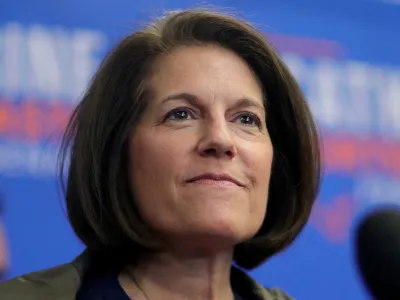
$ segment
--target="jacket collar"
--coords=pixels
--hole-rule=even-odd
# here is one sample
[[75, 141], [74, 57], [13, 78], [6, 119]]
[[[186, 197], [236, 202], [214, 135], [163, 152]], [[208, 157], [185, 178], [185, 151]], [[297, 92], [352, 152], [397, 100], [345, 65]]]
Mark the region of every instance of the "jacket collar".
[[[261, 285], [246, 273], [237, 267], [232, 265], [231, 272], [231, 283], [235, 290], [243, 299], [256, 300], [288, 300], [291, 299], [279, 290], [269, 290]], [[89, 267], [90, 254], [86, 251], [85, 251], [80, 255], [70, 264], [74, 266], [80, 282], [82, 277], [87, 271]]]
[[[10, 281], [2, 288], [9, 291], [11, 295], [27, 295], [26, 299], [35, 299], [37, 298], [30, 298], [28, 294], [41, 295], [37, 299], [46, 300], [54, 299], [63, 300], [75, 300], [78, 291], [82, 283], [82, 279], [89, 269], [90, 259], [90, 254], [85, 251], [70, 263], [62, 265], [49, 269], [21, 276]], [[250, 300], [289, 300], [292, 299], [279, 290], [267, 289], [262, 286], [239, 268], [232, 266], [231, 275], [231, 283], [235, 290], [243, 299]], [[7, 299], [23, 299], [16, 297], [6, 298]], [[0, 295], [2, 289], [0, 285]]]

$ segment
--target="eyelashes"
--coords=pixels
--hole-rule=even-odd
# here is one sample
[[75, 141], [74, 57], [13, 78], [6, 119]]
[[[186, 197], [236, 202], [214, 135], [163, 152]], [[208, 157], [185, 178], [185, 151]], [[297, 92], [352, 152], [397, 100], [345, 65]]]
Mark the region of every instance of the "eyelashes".
[[193, 110], [189, 108], [185, 107], [178, 107], [180, 108], [176, 108], [167, 113], [165, 117], [164, 116], [164, 121], [177, 121], [179, 122], [188, 120], [195, 119], [195, 114]]
[[[186, 107], [178, 107], [168, 112], [165, 116], [163, 122], [182, 122], [199, 119], [198, 117], [193, 109]], [[248, 127], [256, 127], [261, 128], [262, 124], [261, 120], [256, 114], [249, 112], [238, 112], [231, 120], [231, 122]]]
[[254, 114], [247, 112], [243, 112], [236, 118], [244, 123], [240, 123], [246, 126], [256, 126], [260, 128], [261, 128], [261, 121], [259, 117]]

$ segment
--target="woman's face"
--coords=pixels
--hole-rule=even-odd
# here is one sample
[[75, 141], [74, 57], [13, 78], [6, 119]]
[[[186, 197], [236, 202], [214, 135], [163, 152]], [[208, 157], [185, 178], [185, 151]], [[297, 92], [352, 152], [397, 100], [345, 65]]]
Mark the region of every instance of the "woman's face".
[[252, 237], [258, 230], [263, 222], [266, 210], [271, 167], [273, 152], [270, 138], [266, 127], [263, 103], [263, 93], [260, 85], [247, 63], [232, 52], [215, 46], [194, 46], [180, 49], [158, 59], [150, 82], [153, 94], [148, 107], [139, 124], [132, 134], [130, 141], [130, 173], [131, 187], [140, 212], [145, 221], [165, 239], [170, 242], [197, 244], [203, 247], [213, 246], [232, 245]]

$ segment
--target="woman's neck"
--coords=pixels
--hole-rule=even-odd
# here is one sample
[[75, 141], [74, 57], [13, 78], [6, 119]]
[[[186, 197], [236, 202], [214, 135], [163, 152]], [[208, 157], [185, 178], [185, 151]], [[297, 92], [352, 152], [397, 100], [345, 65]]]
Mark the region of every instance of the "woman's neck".
[[121, 284], [129, 296], [136, 300], [156, 300], [160, 299], [167, 300], [171, 299], [176, 300], [212, 300], [216, 299], [221, 300], [233, 300], [233, 294], [230, 283], [230, 274], [232, 259], [232, 252], [226, 253], [227, 252], [209, 256], [186, 257], [170, 254], [159, 254], [142, 260], [139, 264], [134, 267], [127, 267], [120, 277]]

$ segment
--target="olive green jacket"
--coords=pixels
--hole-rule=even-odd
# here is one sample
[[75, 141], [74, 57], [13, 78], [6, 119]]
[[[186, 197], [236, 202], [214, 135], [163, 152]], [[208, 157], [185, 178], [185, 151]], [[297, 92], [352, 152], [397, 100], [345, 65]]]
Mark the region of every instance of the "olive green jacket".
[[[76, 295], [81, 283], [81, 279], [87, 270], [88, 264], [88, 258], [85, 252], [72, 262], [49, 269], [21, 276], [15, 278], [0, 284], [0, 300], [75, 300]], [[266, 289], [260, 285], [246, 274], [233, 266], [231, 278], [232, 285], [236, 292], [245, 300], [290, 300], [291, 298], [278, 289]]]

